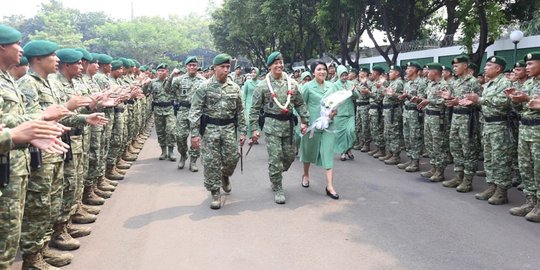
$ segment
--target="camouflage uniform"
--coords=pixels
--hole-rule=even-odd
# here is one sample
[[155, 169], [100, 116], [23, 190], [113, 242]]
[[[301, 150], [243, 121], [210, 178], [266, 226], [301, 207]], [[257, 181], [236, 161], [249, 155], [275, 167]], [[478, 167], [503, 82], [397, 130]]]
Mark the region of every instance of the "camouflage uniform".
[[[154, 118], [159, 145], [162, 147], [173, 147], [176, 141], [175, 136], [175, 131], [176, 123], [174, 113], [173, 104], [174, 96], [164, 87], [165, 81], [161, 81], [157, 78], [151, 81], [146, 87], [145, 91], [153, 96], [153, 106]], [[188, 129], [185, 133], [189, 133]]]
[[407, 156], [412, 160], [419, 160], [423, 146], [423, 140], [422, 131], [423, 122], [421, 113], [417, 108], [417, 104], [410, 101], [410, 98], [424, 95], [426, 84], [424, 79], [417, 77], [416, 79], [407, 81], [404, 85], [404, 92], [408, 92], [408, 98], [404, 101], [403, 124], [403, 131]]
[[[108, 162], [108, 155], [110, 151], [111, 142], [112, 136], [112, 132], [115, 121], [115, 108], [104, 108], [105, 117], [109, 120], [107, 125], [103, 127], [103, 132], [101, 137], [99, 153], [100, 159], [99, 157], [98, 165], [95, 171], [94, 170], [96, 178], [89, 177], [89, 181], [85, 183], [85, 186], [90, 187], [95, 183], [93, 180], [103, 176]], [[111, 84], [111, 82], [108, 75], [98, 71], [93, 77], [99, 87], [103, 90], [108, 88]], [[93, 172], [91, 175], [94, 176]]]
[[[117, 161], [120, 157], [125, 146], [126, 134], [126, 120], [128, 113], [125, 104], [119, 104], [114, 110], [114, 125], [113, 123], [109, 123], [110, 126], [112, 124], [112, 128], [110, 140], [110, 146], [109, 150], [107, 154], [107, 167], [110, 168], [114, 167]], [[125, 85], [121, 78], [117, 78], [109, 77], [109, 81], [111, 85]]]
[[[201, 143], [202, 161], [204, 168], [204, 185], [208, 191], [218, 191], [222, 184], [222, 178], [231, 176], [235, 169], [239, 159], [237, 133], [245, 134], [246, 127], [242, 102], [240, 88], [229, 79], [224, 83], [219, 82], [215, 75], [210, 79], [202, 83], [195, 91], [193, 96], [189, 113], [189, 117], [192, 136], [201, 136]], [[199, 134], [200, 120], [204, 114], [214, 121], [221, 122], [220, 124], [216, 124], [208, 123], [204, 134]], [[237, 123], [237, 127], [232, 121], [234, 118]]]
[[384, 96], [383, 97], [384, 85], [378, 88], [375, 82], [370, 90], [369, 101], [370, 105], [369, 110], [369, 117], [370, 129], [371, 137], [378, 149], [378, 153], [372, 153], [374, 157], [385, 156], [385, 144], [383, 134], [384, 128], [383, 115], [383, 111], [382, 104]]
[[[268, 163], [269, 177], [274, 189], [282, 189], [282, 173], [288, 170], [295, 158], [295, 151], [294, 136], [292, 132], [294, 121], [292, 117], [297, 117], [290, 114], [283, 114], [280, 107], [274, 102], [266, 80], [263, 80], [258, 83], [253, 96], [253, 101], [249, 119], [250, 125], [254, 130], [258, 130], [259, 111], [263, 109], [266, 116], [264, 127], [265, 138], [269, 160]], [[287, 78], [281, 78], [277, 80], [270, 75], [270, 82], [274, 92], [277, 96], [278, 101], [283, 105], [286, 103], [288, 90], [292, 90], [291, 101], [287, 108], [291, 113], [294, 108], [305, 124], [308, 121], [309, 115], [298, 85], [294, 80]], [[288, 89], [288, 80], [291, 80], [291, 89]]]
[[[363, 149], [368, 149], [371, 140], [370, 128], [369, 113], [370, 106], [369, 99], [369, 95], [360, 94], [358, 99], [356, 101], [356, 117], [355, 121], [357, 136], [357, 146], [366, 146], [368, 147]], [[374, 86], [370, 80], [365, 80], [367, 81], [357, 83], [356, 89], [366, 88], [370, 89]]]
[[190, 159], [194, 162], [200, 155], [200, 151], [191, 148], [188, 150], [187, 140], [189, 136], [190, 125], [188, 117], [191, 104], [191, 100], [195, 91], [206, 79], [199, 74], [192, 77], [187, 73], [169, 80], [169, 89], [166, 91], [172, 92], [176, 101], [179, 105], [176, 117], [176, 139], [178, 151], [181, 155], [180, 160], [186, 160], [188, 152]]
[[429, 102], [425, 109], [424, 141], [426, 142], [426, 146], [430, 159], [430, 164], [436, 169], [444, 170], [447, 165], [448, 146], [445, 142], [445, 138], [447, 135], [447, 122], [445, 100], [436, 94], [437, 91], [448, 90], [448, 84], [442, 79], [438, 81], [430, 81], [426, 88], [425, 95]]
[[392, 95], [384, 94], [383, 103], [384, 129], [384, 138], [386, 145], [386, 150], [395, 157], [396, 155], [399, 161], [400, 145], [400, 139], [402, 131], [401, 129], [402, 113], [401, 102], [397, 97], [403, 93], [403, 81], [401, 78], [397, 78], [397, 79], [390, 81], [388, 88], [392, 89], [395, 93]]

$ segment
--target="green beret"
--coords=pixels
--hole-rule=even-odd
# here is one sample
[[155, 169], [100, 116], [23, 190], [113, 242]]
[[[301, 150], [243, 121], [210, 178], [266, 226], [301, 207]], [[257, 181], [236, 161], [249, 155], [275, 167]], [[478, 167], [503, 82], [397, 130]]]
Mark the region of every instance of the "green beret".
[[139, 70], [144, 72], [148, 70], [149, 69], [148, 66], [144, 65], [141, 65], [139, 69]]
[[118, 60], [122, 62], [122, 66], [126, 68], [128, 68], [132, 67], [131, 65], [131, 61], [130, 63], [129, 59], [121, 57], [122, 58], [118, 58]]
[[50, 55], [55, 52], [58, 48], [58, 44], [54, 42], [46, 40], [34, 40], [27, 43], [23, 48], [25, 57], [33, 57], [46, 56]]
[[91, 55], [86, 49], [82, 48], [75, 48], [75, 50], [81, 52], [83, 55], [82, 59], [89, 61], [92, 61], [93, 59], [93, 57]]
[[476, 71], [478, 68], [478, 66], [474, 63], [469, 63], [468, 68], [472, 69]]
[[20, 41], [22, 36], [20, 32], [13, 28], [6, 25], [0, 24], [0, 45], [12, 44]]
[[112, 64], [113, 58], [110, 56], [106, 54], [100, 54], [99, 57], [98, 62], [99, 60], [99, 64]]
[[282, 56], [280, 52], [276, 51], [274, 52], [273, 52], [268, 56], [266, 64], [268, 65], [266, 66], [269, 66], [278, 59], [282, 59]]
[[[368, 68], [360, 68], [360, 72], [365, 72], [369, 74], [370, 73], [370, 69]], [[382, 73], [385, 71], [383, 70], [381, 73]]]
[[504, 70], [506, 66], [506, 60], [502, 57], [498, 56], [494, 56], [490, 58], [489, 57], [488, 62], [494, 63], [500, 65]]
[[90, 54], [92, 58], [93, 59], [88, 61], [91, 63], [99, 63], [100, 55], [101, 54], [95, 53], [90, 53]]
[[198, 58], [197, 60], [196, 56], [188, 56], [184, 62], [184, 65], [186, 65], [192, 62], [194, 62], [198, 63]]
[[466, 55], [461, 55], [456, 57], [452, 60], [452, 64], [463, 63], [468, 63], [469, 61], [469, 57]]
[[236, 65], [235, 70], [238, 69], [242, 69], [242, 67], [241, 66], [237, 66]]
[[215, 56], [213, 60], [213, 65], [220, 65], [226, 63], [230, 63], [231, 59], [231, 56], [227, 54], [223, 53]]
[[118, 60], [114, 60], [110, 63], [112, 67], [112, 70], [116, 70], [121, 69], [123, 65], [122, 62], [123, 61]]
[[56, 54], [62, 63], [69, 63], [67, 64], [75, 63], [79, 61], [83, 58], [83, 53], [80, 52], [74, 49], [71, 49], [67, 48], [65, 49], [61, 49], [56, 51]]
[[344, 73], [348, 73], [348, 71], [346, 67], [342, 65], [339, 65], [337, 68], [337, 72], [336, 72], [339, 77], [342, 77], [340, 76]]
[[418, 62], [414, 61], [410, 61], [406, 63], [406, 66], [409, 67], [411, 66], [417, 68], [418, 70], [422, 69], [422, 67]]
[[426, 64], [426, 65], [429, 70], [436, 70], [441, 71], [443, 70], [443, 66], [441, 64], [437, 63], [428, 63], [430, 64]]
[[23, 56], [22, 56], [20, 60], [20, 64], [19, 62], [18, 66], [23, 66], [28, 65], [28, 61], [27, 57]]
[[140, 68], [141, 64], [140, 62], [135, 59], [131, 59], [134, 61], [136, 67], [139, 68]]
[[168, 69], [168, 65], [165, 63], [160, 63], [156, 68], [156, 70], [163, 69]]
[[135, 62], [131, 59], [126, 59], [128, 60], [128, 64], [129, 64], [128, 68], [132, 68], [135, 67]]
[[519, 61], [514, 64], [514, 68], [519, 67], [525, 67], [526, 65], [525, 61], [523, 60], [521, 60]]
[[400, 66], [396, 65], [391, 65], [390, 68], [390, 70], [401, 72], [402, 70]]
[[536, 60], [540, 60], [540, 51], [535, 51], [530, 53], [529, 53], [525, 56], [524, 61]]
[[156, 74], [157, 71], [154, 69], [152, 69], [151, 72], [152, 74]]
[[350, 71], [352, 73], [358, 74], [358, 69], [356, 68], [351, 68]]
[[304, 71], [301, 75], [301, 79], [302, 81], [307, 77], [309, 76], [311, 78], [312, 75], [311, 74], [309, 71]]
[[376, 71], [382, 74], [386, 72], [385, 71], [384, 68], [383, 68], [379, 66], [374, 66], [372, 69], [372, 71]]
[[444, 65], [442, 65], [442, 70], [445, 71], [452, 72], [452, 68]]

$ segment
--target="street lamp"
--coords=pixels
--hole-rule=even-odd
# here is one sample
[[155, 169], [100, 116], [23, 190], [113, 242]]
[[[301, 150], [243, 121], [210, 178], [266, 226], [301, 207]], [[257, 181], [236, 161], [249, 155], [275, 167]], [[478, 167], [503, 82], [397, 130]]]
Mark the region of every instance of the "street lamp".
[[524, 35], [522, 31], [518, 30], [515, 30], [510, 33], [510, 38], [514, 44], [513, 60], [513, 64], [517, 63], [516, 62], [517, 54], [517, 44], [520, 42]]

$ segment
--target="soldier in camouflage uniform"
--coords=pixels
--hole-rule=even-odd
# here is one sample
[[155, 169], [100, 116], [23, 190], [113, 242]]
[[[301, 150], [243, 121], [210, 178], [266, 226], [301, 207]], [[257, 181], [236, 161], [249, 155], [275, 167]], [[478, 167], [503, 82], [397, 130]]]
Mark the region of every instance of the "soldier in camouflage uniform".
[[[369, 113], [370, 105], [369, 100], [369, 96], [361, 93], [356, 101], [356, 119], [357, 144], [354, 148], [362, 152], [366, 152], [370, 151], [371, 136], [370, 132]], [[369, 74], [369, 69], [365, 68], [361, 68], [359, 73], [359, 77], [357, 81], [356, 89], [364, 89], [362, 88], [371, 89], [373, 86], [372, 81], [368, 78]]]
[[383, 92], [385, 83], [381, 79], [383, 73], [384, 75], [384, 69], [378, 66], [374, 66], [372, 70], [371, 77], [373, 83], [370, 89], [365, 88], [361, 89], [361, 94], [369, 97], [369, 120], [370, 128], [369, 128], [372, 140], [377, 148], [372, 150], [367, 153], [375, 158], [383, 157], [386, 153], [385, 150], [385, 146], [383, 134], [383, 128], [382, 103], [384, 96]]
[[496, 205], [504, 204], [508, 203], [507, 191], [511, 186], [511, 169], [508, 168], [508, 164], [511, 164], [511, 157], [512, 143], [510, 138], [511, 134], [508, 129], [508, 115], [512, 108], [511, 103], [503, 91], [511, 87], [511, 83], [503, 74], [507, 62], [501, 57], [495, 56], [488, 59], [484, 70], [487, 77], [494, 78], [488, 82], [483, 90], [482, 97], [475, 93], [467, 94], [464, 100], [460, 101], [460, 105], [479, 104], [483, 114], [485, 123], [482, 131], [484, 150], [484, 166], [486, 173], [486, 181], [489, 187], [484, 191], [474, 195], [478, 200], [488, 200], [488, 203]]
[[406, 152], [409, 159], [408, 161], [397, 165], [398, 169], [404, 169], [408, 172], [415, 172], [419, 170], [419, 161], [423, 145], [422, 128], [423, 122], [421, 112], [417, 107], [417, 104], [410, 100], [414, 98], [418, 99], [418, 97], [423, 95], [426, 87], [425, 81], [418, 74], [423, 70], [419, 63], [412, 61], [414, 62], [407, 62], [407, 70], [406, 68], [407, 81], [404, 85], [404, 89], [403, 94], [398, 98], [404, 100], [403, 125], [403, 132]]
[[196, 90], [193, 96], [189, 113], [191, 132], [191, 143], [194, 149], [198, 149], [202, 142], [202, 160], [204, 168], [204, 184], [207, 190], [211, 192], [212, 200], [210, 207], [218, 210], [221, 206], [220, 188], [222, 187], [226, 193], [231, 191], [230, 179], [235, 169], [239, 159], [238, 148], [238, 133], [240, 133], [240, 144], [243, 145], [246, 137], [246, 128], [240, 88], [228, 78], [231, 57], [226, 54], [218, 54], [213, 61], [215, 75], [209, 80], [201, 84]]
[[[176, 121], [175, 117], [173, 104], [174, 96], [166, 87], [168, 72], [166, 64], [161, 64], [157, 66], [158, 78], [154, 79], [145, 88], [145, 92], [152, 95], [153, 99], [152, 103], [158, 141], [162, 151], [159, 160], [163, 160], [168, 159], [172, 161], [176, 160], [174, 153], [174, 145], [176, 141], [175, 136]], [[187, 129], [186, 132], [190, 132]]]
[[267, 58], [267, 65], [270, 69], [270, 73], [266, 75], [266, 79], [258, 83], [253, 96], [253, 101], [249, 116], [250, 125], [253, 129], [252, 136], [252, 143], [257, 141], [259, 137], [258, 122], [260, 109], [264, 109], [265, 120], [264, 129], [269, 160], [268, 165], [270, 182], [275, 193], [275, 202], [279, 204], [285, 203], [285, 196], [282, 184], [282, 173], [289, 169], [295, 157], [294, 137], [293, 132], [296, 116], [292, 112], [294, 108], [301, 119], [301, 130], [304, 134], [307, 127], [309, 116], [297, 83], [283, 72], [284, 65], [281, 53], [275, 51]]
[[525, 203], [518, 207], [510, 208], [510, 214], [518, 216], [525, 216], [526, 219], [533, 222], [540, 222], [540, 165], [540, 126], [540, 52], [536, 51], [530, 53], [525, 56], [527, 74], [530, 78], [523, 86], [521, 91], [515, 88], [508, 90], [507, 94], [511, 99], [514, 104], [521, 107], [521, 124], [519, 130], [519, 145], [518, 149], [519, 167], [524, 186], [523, 190], [525, 197]]
[[193, 172], [199, 171], [196, 165], [196, 161], [200, 155], [200, 151], [191, 146], [188, 148], [187, 140], [189, 136], [190, 126], [188, 116], [191, 105], [191, 100], [195, 91], [200, 84], [206, 79], [197, 73], [198, 65], [197, 57], [191, 56], [186, 58], [184, 63], [187, 68], [187, 73], [177, 77], [171, 77], [168, 82], [167, 91], [172, 93], [177, 103], [176, 128], [175, 132], [177, 145], [180, 156], [177, 166], [178, 169], [183, 169], [189, 154], [190, 161], [189, 170]]
[[245, 82], [245, 78], [242, 73], [243, 73], [242, 68], [241, 66], [236, 66], [235, 70], [234, 71], [233, 82], [237, 84], [240, 88], [242, 88]]
[[453, 112], [450, 130], [450, 149], [454, 162], [454, 169], [455, 177], [442, 183], [444, 187], [456, 188], [457, 192], [468, 192], [472, 190], [472, 181], [477, 169], [477, 159], [478, 155], [477, 144], [477, 134], [476, 129], [478, 125], [478, 113], [474, 107], [468, 106], [459, 106], [459, 100], [469, 93], [473, 93], [480, 94], [480, 86], [476, 79], [468, 71], [468, 66], [469, 58], [466, 56], [460, 56], [453, 59], [454, 70], [457, 77], [454, 81], [451, 92], [448, 91], [440, 94], [446, 99], [446, 106], [451, 108]]
[[[444, 100], [439, 94], [439, 91], [448, 90], [448, 86], [445, 80], [441, 79], [442, 66], [437, 63], [432, 63], [427, 65], [429, 70], [428, 77], [430, 81], [425, 92], [425, 96], [418, 105], [419, 109], [425, 109], [425, 114], [424, 139], [428, 143], [426, 147], [430, 157], [431, 170], [421, 173], [421, 176], [428, 178], [433, 182], [439, 182], [444, 180], [444, 173], [447, 163], [447, 154], [448, 150], [445, 143], [446, 130], [447, 120], [445, 112], [446, 108]], [[415, 102], [414, 98], [412, 101]]]
[[398, 97], [403, 93], [403, 81], [401, 78], [401, 67], [395, 65], [391, 65], [389, 75], [389, 86], [383, 91], [384, 95], [383, 102], [384, 132], [384, 138], [386, 146], [387, 155], [379, 158], [379, 160], [383, 161], [388, 165], [397, 165], [400, 161], [400, 139], [402, 131], [401, 127], [402, 113], [401, 102]]
[[[525, 83], [528, 79], [526, 71], [526, 64], [524, 60], [520, 60], [514, 64], [513, 70], [514, 76], [515, 81], [512, 82], [512, 86], [518, 91], [522, 91]], [[513, 140], [515, 150], [513, 150], [514, 155], [512, 158], [513, 174], [512, 185], [517, 187], [519, 190], [523, 190], [521, 175], [519, 171], [518, 158], [518, 139], [517, 139]], [[514, 137], [518, 138], [519, 134], [518, 135], [518, 130], [514, 130]], [[519, 113], [515, 108], [514, 111], [517, 115]]]

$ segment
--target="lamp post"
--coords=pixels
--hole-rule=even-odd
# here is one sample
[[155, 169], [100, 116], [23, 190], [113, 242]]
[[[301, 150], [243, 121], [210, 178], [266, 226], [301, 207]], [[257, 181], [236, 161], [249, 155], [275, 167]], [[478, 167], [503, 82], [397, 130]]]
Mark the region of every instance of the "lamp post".
[[517, 59], [517, 44], [520, 42], [524, 35], [522, 31], [518, 30], [515, 30], [510, 33], [510, 38], [514, 44], [513, 59], [513, 64], [515, 64]]

